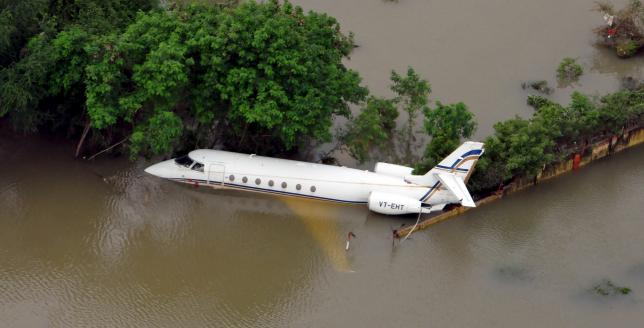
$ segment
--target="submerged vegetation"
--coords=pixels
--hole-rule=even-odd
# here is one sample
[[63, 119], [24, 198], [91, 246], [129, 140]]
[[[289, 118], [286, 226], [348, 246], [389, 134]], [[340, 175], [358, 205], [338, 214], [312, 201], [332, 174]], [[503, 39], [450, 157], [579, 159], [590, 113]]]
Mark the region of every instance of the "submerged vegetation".
[[598, 38], [598, 42], [603, 45], [614, 49], [617, 55], [624, 58], [634, 56], [644, 45], [644, 7], [640, 0], [631, 0], [622, 10], [615, 10], [613, 4], [607, 1], [601, 1], [596, 4], [595, 10], [604, 14], [605, 24], [595, 29], [595, 32]]
[[551, 94], [555, 91], [550, 87], [549, 88], [548, 82], [544, 80], [539, 80], [537, 81], [533, 81], [523, 82], [521, 85], [524, 90], [530, 89], [547, 95]]
[[567, 57], [562, 60], [558, 66], [557, 71], [557, 78], [560, 82], [564, 84], [568, 84], [574, 82], [576, 82], [583, 73], [583, 69], [581, 65], [577, 63], [576, 59]]
[[632, 291], [630, 288], [622, 286], [618, 286], [608, 279], [603, 279], [599, 284], [595, 285], [592, 289], [596, 294], [601, 296], [622, 295], [629, 295]]

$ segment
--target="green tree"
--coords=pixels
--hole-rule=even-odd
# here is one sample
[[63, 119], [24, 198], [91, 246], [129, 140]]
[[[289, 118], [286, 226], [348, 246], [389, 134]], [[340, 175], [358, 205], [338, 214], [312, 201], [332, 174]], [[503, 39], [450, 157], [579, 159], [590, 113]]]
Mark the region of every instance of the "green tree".
[[634, 90], [622, 90], [609, 95], [604, 96], [600, 100], [599, 108], [597, 109], [598, 115], [597, 121], [602, 123], [596, 127], [605, 132], [612, 134], [618, 133], [622, 128], [626, 127], [635, 126], [642, 123], [644, 112], [644, 85], [638, 89]]
[[361, 163], [367, 160], [371, 151], [375, 148], [382, 150], [388, 143], [387, 141], [392, 139], [396, 125], [395, 120], [399, 114], [392, 100], [370, 96], [367, 100], [365, 105], [358, 116], [349, 122], [346, 132], [342, 137], [341, 141], [348, 149], [350, 155], [355, 158]]
[[477, 124], [474, 119], [474, 115], [470, 112], [465, 104], [461, 102], [454, 104], [443, 105], [441, 102], [437, 102], [436, 108], [432, 109], [426, 108], [424, 111], [425, 118], [424, 127], [426, 133], [432, 138], [426, 147], [423, 160], [416, 167], [416, 171], [423, 174], [437, 164], [440, 160], [448, 155], [460, 145], [462, 139], [471, 137], [476, 129]]
[[360, 79], [357, 73], [346, 68], [342, 63], [342, 59], [348, 56], [353, 47], [352, 37], [341, 34], [337, 21], [328, 15], [311, 12], [305, 15], [300, 7], [293, 7], [288, 1], [281, 5], [275, 0], [265, 4], [245, 3], [223, 17], [212, 47], [205, 58], [210, 72], [206, 77], [228, 107], [227, 119], [231, 126], [243, 136], [242, 130], [252, 131], [256, 134], [267, 134], [280, 141], [287, 149], [294, 147], [301, 136], [322, 140], [329, 140], [333, 116], [350, 116], [348, 104], [363, 100], [368, 91], [359, 85]]
[[[306, 139], [329, 140], [332, 121], [335, 116], [350, 116], [349, 104], [361, 102], [367, 94], [357, 73], [346, 68], [342, 63], [353, 47], [352, 37], [341, 34], [337, 20], [324, 14], [304, 13], [301, 8], [276, 1], [265, 3], [250, 2], [224, 10], [218, 5], [171, 5], [163, 10], [149, 10], [154, 2], [146, 0], [128, 1], [61, 0], [50, 2], [48, 15], [55, 20], [52, 26], [31, 39], [21, 59], [0, 72], [0, 116], [8, 114], [14, 123], [22, 120], [29, 131], [44, 123], [65, 121], [72, 126], [85, 126], [85, 132], [91, 126], [92, 135], [112, 140], [131, 134], [130, 145], [133, 153], [168, 153], [180, 144], [196, 143], [188, 136], [217, 135], [228, 146], [244, 151], [272, 152], [294, 148]], [[3, 14], [0, 23], [14, 16]]]
[[42, 123], [48, 116], [47, 112], [38, 108], [39, 103], [48, 93], [48, 76], [56, 60], [51, 56], [53, 50], [47, 35], [42, 34], [32, 38], [26, 48], [26, 54], [23, 59], [7, 68], [0, 70], [0, 117], [8, 115], [16, 129], [25, 132], [32, 132], [37, 130], [38, 125]]
[[86, 49], [99, 35], [108, 34], [123, 27], [133, 18], [138, 10], [146, 10], [153, 7], [157, 1], [147, 0], [124, 1], [120, 0], [66, 0], [48, 1], [27, 0], [2, 3], [2, 12], [0, 16], [0, 30], [7, 31], [0, 40], [0, 56], [4, 68], [0, 69], [0, 117], [7, 115], [18, 129], [26, 131], [34, 131], [43, 124], [47, 124], [51, 127], [72, 125], [82, 121], [84, 97], [83, 70], [89, 59]]
[[413, 68], [409, 67], [405, 76], [401, 75], [394, 71], [391, 72], [391, 80], [393, 83], [390, 89], [396, 93], [395, 101], [397, 105], [401, 105], [403, 110], [407, 113], [407, 125], [402, 133], [406, 136], [404, 141], [405, 147], [405, 163], [412, 163], [413, 153], [412, 147], [415, 141], [414, 127], [418, 113], [428, 110], [428, 98], [431, 91], [431, 87], [429, 83], [418, 75]]
[[[225, 143], [240, 150], [265, 152], [271, 150], [270, 145], [278, 144], [281, 149], [291, 149], [304, 137], [328, 141], [333, 116], [349, 116], [348, 103], [363, 100], [367, 92], [356, 73], [343, 66], [342, 61], [353, 47], [352, 39], [341, 34], [336, 20], [328, 16], [314, 13], [304, 14], [301, 8], [272, 1], [264, 4], [249, 2], [227, 11], [217, 11], [214, 7], [194, 6], [174, 11], [143, 14], [112, 45], [101, 50], [100, 62], [88, 66], [88, 110], [97, 128], [106, 128], [121, 119], [144, 126], [135, 130], [145, 134], [147, 121], [168, 111], [180, 115], [185, 110], [202, 125], [209, 126], [216, 123], [229, 131]], [[147, 144], [137, 145], [134, 150], [150, 150], [154, 153], [169, 151], [176, 140], [158, 143], [150, 133], [136, 140]], [[184, 128], [191, 123], [184, 120]]]
[[534, 177], [548, 164], [554, 160], [553, 150], [554, 142], [550, 137], [549, 131], [552, 127], [544, 125], [542, 121], [525, 120], [519, 117], [494, 124], [495, 131], [493, 135], [485, 139], [485, 154], [479, 161], [475, 172], [471, 180], [472, 191], [489, 190], [512, 178], [520, 176], [529, 177]]
[[490, 158], [497, 157], [504, 165], [502, 175], [505, 179], [515, 176], [523, 174], [527, 176], [534, 176], [547, 164], [551, 162], [553, 158], [551, 148], [554, 144], [547, 131], [550, 127], [546, 126], [537, 122], [515, 118], [494, 125], [495, 132], [493, 136], [488, 140], [486, 149], [491, 153]]

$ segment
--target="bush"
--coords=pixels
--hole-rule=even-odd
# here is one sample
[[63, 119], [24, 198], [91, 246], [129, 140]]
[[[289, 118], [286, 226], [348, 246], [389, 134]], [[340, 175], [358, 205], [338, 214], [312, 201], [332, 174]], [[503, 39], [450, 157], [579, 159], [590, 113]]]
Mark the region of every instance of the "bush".
[[622, 41], [618, 41], [616, 47], [616, 52], [619, 57], [625, 58], [633, 56], [638, 50], [640, 47], [637, 42], [636, 42], [632, 40], [626, 40]]
[[538, 110], [542, 107], [553, 104], [553, 102], [542, 96], [536, 95], [529, 95], [527, 99], [527, 104], [532, 107], [536, 110]]
[[557, 69], [557, 77], [560, 81], [565, 82], [573, 82], [578, 80], [583, 73], [583, 69], [581, 65], [576, 62], [576, 59], [568, 57], [565, 57], [560, 63]]
[[611, 3], [606, 1], [596, 2], [595, 10], [601, 13], [613, 16], [612, 25], [603, 24], [594, 30], [598, 38], [598, 43], [614, 49], [619, 57], [625, 58], [635, 55], [640, 48], [644, 46], [644, 7], [640, 0], [631, 0], [623, 9], [616, 11]]

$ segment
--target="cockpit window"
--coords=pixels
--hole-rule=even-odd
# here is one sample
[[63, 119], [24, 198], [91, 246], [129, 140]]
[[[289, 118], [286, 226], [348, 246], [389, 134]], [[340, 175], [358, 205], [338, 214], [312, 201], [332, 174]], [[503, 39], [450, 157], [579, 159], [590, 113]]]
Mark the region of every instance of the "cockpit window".
[[193, 170], [201, 172], [204, 172], [204, 165], [202, 163], [196, 162], [195, 163], [192, 167], [192, 171]]
[[175, 159], [175, 163], [182, 166], [189, 168], [193, 163], [193, 161], [189, 156], [185, 155], [186, 156], [182, 156]]

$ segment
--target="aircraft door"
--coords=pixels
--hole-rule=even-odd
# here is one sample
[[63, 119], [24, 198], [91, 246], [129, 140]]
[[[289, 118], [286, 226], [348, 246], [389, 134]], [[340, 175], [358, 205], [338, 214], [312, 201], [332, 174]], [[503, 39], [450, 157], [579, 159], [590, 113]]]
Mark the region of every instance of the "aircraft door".
[[210, 163], [209, 165], [208, 176], [208, 183], [212, 185], [219, 185], [223, 186], [224, 184], [225, 167], [224, 164], [220, 163]]

